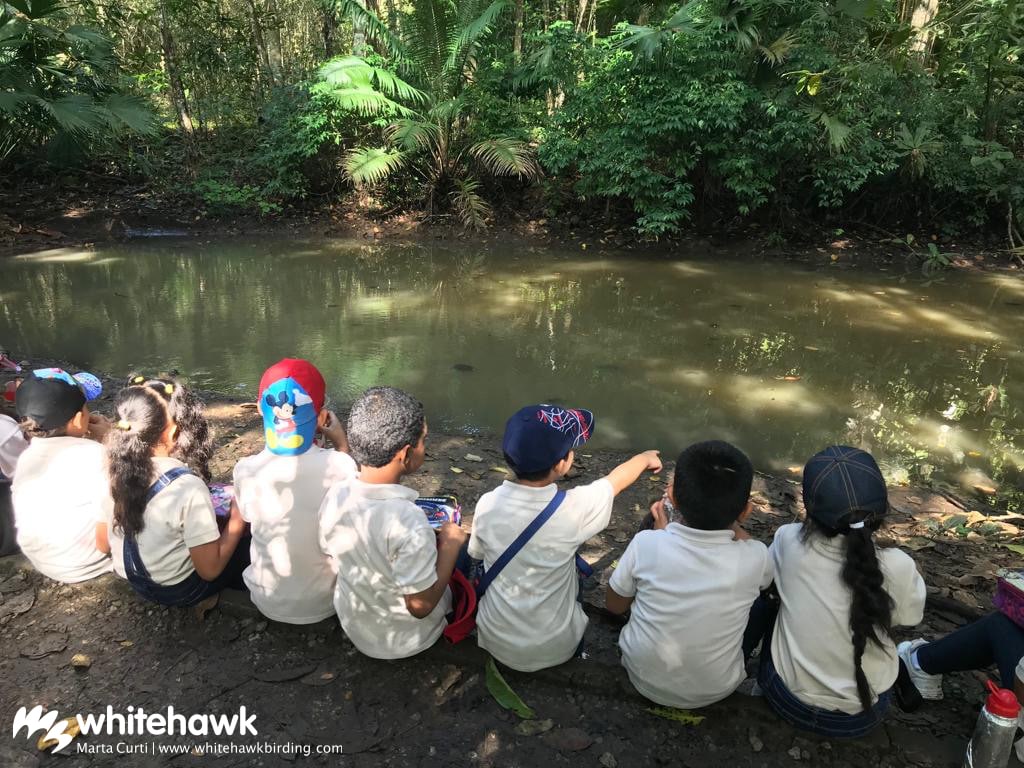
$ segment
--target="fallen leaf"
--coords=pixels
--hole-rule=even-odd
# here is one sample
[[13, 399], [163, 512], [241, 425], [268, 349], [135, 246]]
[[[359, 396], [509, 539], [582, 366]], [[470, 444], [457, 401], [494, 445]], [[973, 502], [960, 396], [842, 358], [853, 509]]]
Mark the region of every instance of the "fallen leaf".
[[517, 734], [524, 736], [533, 736], [550, 731], [553, 727], [553, 721], [550, 719], [542, 720], [524, 720], [519, 722], [514, 729]]
[[[72, 739], [76, 738], [80, 733], [80, 729], [78, 724], [77, 717], [70, 717], [61, 721], [57, 721], [50, 730], [56, 729]], [[37, 750], [44, 751], [56, 746], [61, 742], [57, 738], [49, 739], [46, 738], [48, 731], [41, 736], [37, 742]], [[59, 726], [63, 723], [63, 729]]]
[[477, 462], [482, 462], [483, 458], [475, 454], [467, 453], [464, 457], [466, 461]]
[[935, 543], [931, 540], [924, 537], [912, 537], [900, 543], [902, 546], [913, 551], [919, 551], [934, 547]]
[[72, 667], [79, 669], [89, 669], [92, 664], [92, 660], [87, 654], [77, 653], [72, 656], [71, 663]]
[[504, 467], [496, 466], [492, 466], [489, 470], [507, 475], [509, 474], [509, 470]]
[[512, 711], [521, 718], [527, 720], [535, 718], [535, 713], [511, 688], [505, 680], [496, 666], [493, 658], [489, 658], [486, 667], [486, 687], [498, 704], [504, 708]]
[[456, 474], [461, 474], [465, 471], [459, 467], [453, 466], [451, 468], [450, 466], [450, 471]]
[[1016, 544], [1011, 544], [1005, 543], [1001, 545], [1011, 551], [1017, 554], [1024, 555], [1024, 545]]
[[653, 707], [646, 710], [648, 712], [662, 718], [675, 721], [687, 725], [697, 726], [706, 719], [705, 716], [695, 714], [687, 710], [673, 708], [671, 707]]

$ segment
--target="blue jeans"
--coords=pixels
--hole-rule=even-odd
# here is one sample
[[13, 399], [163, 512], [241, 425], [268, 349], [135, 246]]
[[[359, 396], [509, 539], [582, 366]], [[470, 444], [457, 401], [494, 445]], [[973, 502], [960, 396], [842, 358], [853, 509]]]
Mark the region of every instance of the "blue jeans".
[[169, 607], [190, 607], [213, 595], [218, 594], [226, 588], [248, 591], [241, 574], [250, 565], [250, 551], [251, 535], [247, 532], [239, 541], [234, 552], [220, 575], [210, 581], [203, 580], [195, 570], [183, 581], [173, 585], [161, 585], [153, 581], [143, 563], [134, 537], [124, 537], [125, 568], [127, 579], [137, 594], [149, 601]]
[[1003, 688], [1013, 690], [1016, 666], [1024, 655], [1024, 630], [1003, 614], [996, 612], [965, 626], [938, 640], [918, 648], [917, 659], [922, 670], [929, 674], [940, 674], [957, 671], [981, 670], [996, 664], [999, 670]]
[[[766, 612], [771, 618], [764, 634], [761, 650], [758, 683], [766, 700], [779, 717], [797, 728], [830, 738], [856, 738], [867, 734], [882, 722], [892, 700], [892, 690], [882, 693], [873, 707], [866, 712], [851, 714], [835, 710], [827, 710], [806, 704], [789, 691], [774, 665], [771, 655], [771, 646], [777, 609], [763, 604], [766, 598], [760, 597], [751, 610], [752, 620], [756, 614], [765, 619]], [[746, 636], [743, 649], [747, 650], [748, 642]]]

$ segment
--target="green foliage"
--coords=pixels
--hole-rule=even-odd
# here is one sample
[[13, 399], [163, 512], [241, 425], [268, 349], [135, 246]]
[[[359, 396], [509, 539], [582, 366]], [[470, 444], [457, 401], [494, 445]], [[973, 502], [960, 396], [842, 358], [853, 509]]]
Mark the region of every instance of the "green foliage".
[[17, 150], [46, 145], [53, 153], [72, 149], [81, 150], [131, 132], [145, 134], [153, 131], [152, 115], [143, 101], [120, 91], [118, 60], [108, 39], [94, 29], [68, 22], [68, 14], [57, 0], [9, 0], [0, 4], [0, 164]]
[[388, 32], [385, 24], [356, 2], [344, 6], [356, 23], [369, 31], [390, 52], [404, 76], [353, 56], [331, 61], [321, 69], [321, 92], [334, 99], [340, 108], [374, 120], [383, 144], [364, 143], [347, 153], [345, 172], [356, 186], [377, 185], [400, 169], [409, 168], [421, 178], [425, 205], [430, 213], [453, 210], [465, 226], [482, 230], [492, 210], [482, 195], [484, 179], [495, 177], [535, 178], [538, 171], [532, 150], [521, 140], [501, 133], [480, 139], [470, 105], [478, 51], [506, 6], [504, 0], [422, 0], [405, 16], [401, 38]]
[[[779, 222], [829, 214], [946, 229], [980, 227], [1020, 216], [1024, 163], [1011, 147], [1021, 147], [1021, 16], [1012, 3], [948, 5], [944, 31], [959, 33], [940, 51], [938, 67], [923, 67], [911, 47], [912, 31], [880, 3], [840, 3], [833, 8], [811, 0], [690, 0], [656, 24], [625, 24], [579, 54], [577, 41], [551, 35], [537, 50], [544, 62], [577, 61], [575, 73], [543, 83], [563, 92], [539, 151], [543, 166], [582, 199], [602, 198], [632, 207], [639, 232], [654, 236], [677, 231], [699, 214], [701, 225], [757, 214]], [[989, 46], [990, 57], [978, 57], [969, 40]], [[539, 65], [525, 84], [541, 82]]]

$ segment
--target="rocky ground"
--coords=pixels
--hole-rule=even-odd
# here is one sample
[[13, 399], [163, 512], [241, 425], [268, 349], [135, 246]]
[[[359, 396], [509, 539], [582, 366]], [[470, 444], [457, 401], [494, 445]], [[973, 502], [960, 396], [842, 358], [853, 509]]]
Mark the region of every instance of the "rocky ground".
[[[502, 708], [487, 689], [486, 656], [469, 640], [454, 647], [443, 642], [418, 658], [395, 662], [373, 661], [357, 653], [333, 620], [301, 629], [263, 620], [243, 595], [232, 593], [201, 621], [191, 611], [159, 608], [141, 602], [114, 576], [79, 585], [61, 585], [43, 578], [18, 557], [0, 559], [0, 723], [10, 723], [20, 706], [57, 709], [62, 717], [134, 707], [154, 711], [233, 713], [244, 704], [260, 734], [237, 743], [300, 744], [300, 752], [215, 755], [192, 745], [217, 739], [82, 737], [57, 755], [38, 751], [35, 737], [0, 738], [0, 767], [50, 765], [89, 766], [283, 766], [295, 764], [366, 766], [525, 766], [547, 765], [653, 766], [855, 766], [960, 765], [982, 696], [982, 673], [947, 676], [945, 700], [908, 715], [895, 710], [883, 727], [869, 737], [850, 744], [804, 736], [780, 722], [761, 699], [738, 693], [700, 712], [700, 723], [684, 723], [658, 716], [630, 687], [616, 655], [617, 622], [603, 613], [603, 586], [652, 499], [661, 495], [663, 479], [645, 477], [618, 499], [611, 526], [582, 549], [596, 570], [584, 594], [591, 623], [587, 637], [588, 658], [532, 675], [505, 672], [508, 683], [537, 716], [527, 721]], [[974, 511], [970, 503], [922, 488], [896, 488], [888, 537], [913, 555], [931, 588], [924, 626], [898, 635], [937, 637], [989, 609], [997, 569], [1021, 563], [1023, 517]], [[475, 499], [504, 479], [498, 440], [431, 435], [427, 463], [409, 482], [423, 494], [454, 491], [464, 503], [468, 528]], [[217, 431], [218, 448], [213, 467], [219, 479], [229, 480], [234, 461], [263, 447], [255, 407], [209, 393], [207, 412]], [[799, 478], [758, 476], [755, 485], [756, 512], [748, 526], [754, 536], [768, 542], [775, 528], [801, 515]], [[597, 452], [580, 456], [571, 481], [584, 484], [604, 474], [626, 456]], [[103, 754], [120, 742], [147, 753]], [[153, 754], [165, 745], [186, 745], [187, 754]], [[342, 755], [317, 755], [318, 745], [342, 745]], [[97, 406], [109, 410], [109, 393]]]

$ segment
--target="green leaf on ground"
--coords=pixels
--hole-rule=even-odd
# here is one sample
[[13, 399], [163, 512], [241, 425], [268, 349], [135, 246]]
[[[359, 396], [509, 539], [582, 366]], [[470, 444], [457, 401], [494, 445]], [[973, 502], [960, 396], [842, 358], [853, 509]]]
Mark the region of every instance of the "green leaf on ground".
[[697, 715], [688, 710], [678, 709], [670, 707], [653, 707], [646, 710], [648, 712], [662, 718], [675, 721], [686, 725], [690, 725], [694, 726], [698, 725], [706, 719], [704, 715]]
[[527, 736], [532, 736], [547, 732], [553, 728], [553, 720], [548, 719], [542, 720], [526, 720], [522, 721], [515, 726], [514, 730], [518, 735]]
[[516, 715], [525, 720], [530, 720], [536, 717], [534, 711], [512, 690], [495, 665], [493, 658], [489, 658], [486, 667], [486, 687], [498, 704], [504, 708], [513, 711]]
[[1017, 554], [1024, 555], [1024, 545], [1016, 544], [1011, 544], [1005, 543], [1001, 545], [1011, 551]]

